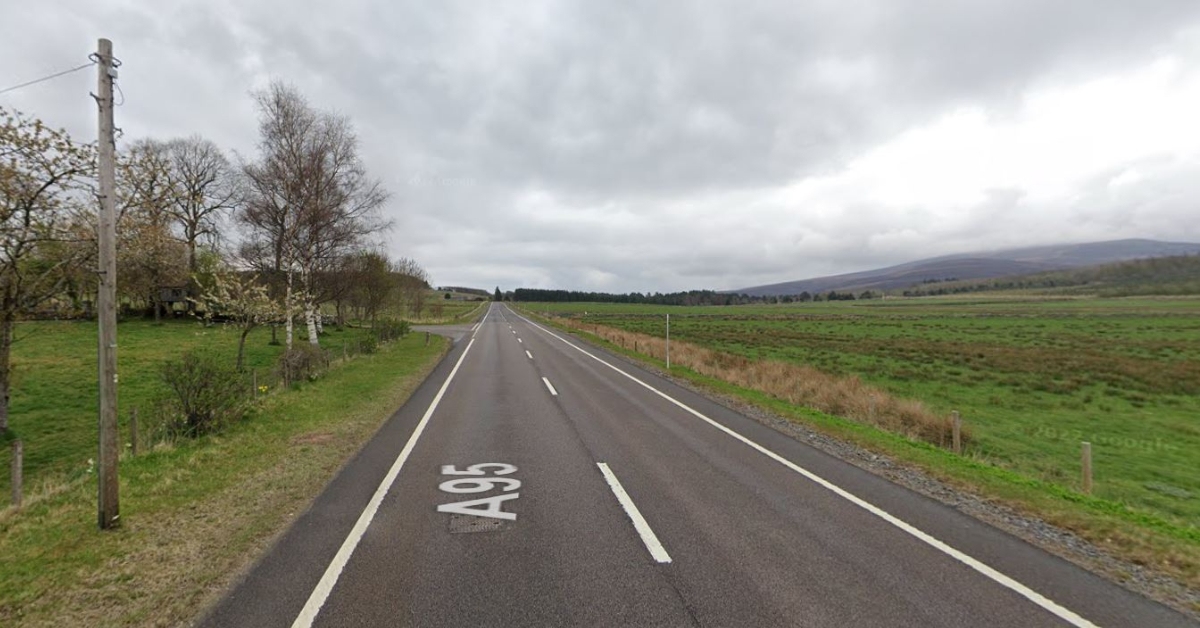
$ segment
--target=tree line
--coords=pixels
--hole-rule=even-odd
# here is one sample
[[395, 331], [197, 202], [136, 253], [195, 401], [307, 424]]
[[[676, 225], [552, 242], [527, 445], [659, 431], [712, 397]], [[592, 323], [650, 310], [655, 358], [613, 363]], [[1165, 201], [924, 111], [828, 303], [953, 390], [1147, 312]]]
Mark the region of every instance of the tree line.
[[[148, 138], [119, 143], [116, 196], [119, 299], [126, 314], [142, 310], [156, 319], [180, 308], [208, 319], [233, 321], [243, 329], [242, 338], [256, 325], [282, 326], [286, 348], [292, 349], [297, 324], [304, 326], [309, 344], [318, 346], [325, 315], [330, 309], [340, 324], [350, 317], [372, 322], [398, 305], [420, 316], [430, 276], [414, 259], [390, 259], [379, 239], [393, 225], [381, 214], [390, 194], [369, 174], [360, 156], [358, 137], [348, 117], [313, 107], [295, 87], [275, 82], [252, 94], [259, 113], [256, 154], [245, 158], [233, 156], [201, 136], [165, 140]], [[0, 435], [7, 430], [11, 350], [17, 321], [38, 317], [70, 318], [91, 315], [97, 292], [96, 143], [80, 141], [30, 115], [0, 107]]]
[[642, 293], [634, 292], [622, 294], [546, 289], [518, 288], [504, 295], [507, 300], [530, 302], [591, 302], [690, 306], [711, 305], [721, 306], [757, 304], [769, 304], [866, 299], [877, 298], [880, 294], [867, 290], [857, 296], [851, 292], [839, 292], [831, 290], [826, 293], [809, 294], [806, 290], [797, 295], [777, 295], [757, 296], [720, 292], [709, 290], [698, 290], [670, 293]]

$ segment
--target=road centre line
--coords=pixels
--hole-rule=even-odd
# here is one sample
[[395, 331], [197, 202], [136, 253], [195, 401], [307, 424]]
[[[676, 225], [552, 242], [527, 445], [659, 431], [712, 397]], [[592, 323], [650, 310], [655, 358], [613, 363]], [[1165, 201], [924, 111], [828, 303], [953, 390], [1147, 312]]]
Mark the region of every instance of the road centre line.
[[527, 323], [602, 364], [703, 421], [859, 507], [941, 552], [962, 563], [995, 582], [1017, 593], [1047, 611], [1078, 628], [1097, 628], [1095, 624], [993, 568], [958, 550], [857, 496], [725, 426], [632, 375], [523, 316], [517, 314]]
[[518, 342], [523, 344], [523, 340], [520, 338], [518, 338]]
[[622, 507], [632, 522], [643, 543], [656, 562], [661, 563], [672, 563], [671, 558], [630, 497], [606, 463], [601, 462], [597, 464], [606, 481]]
[[472, 338], [433, 399], [402, 450], [379, 485], [353, 527], [328, 566], [297, 617], [292, 624], [292, 628], [310, 628], [377, 512], [385, 496], [390, 490], [403, 466], [470, 350], [474, 342]]
[[558, 393], [554, 387], [546, 377], [542, 377], [543, 382], [548, 389], [552, 396], [558, 396]]
[[532, 360], [533, 358], [532, 354], [527, 350], [525, 351], [528, 357], [528, 358]]

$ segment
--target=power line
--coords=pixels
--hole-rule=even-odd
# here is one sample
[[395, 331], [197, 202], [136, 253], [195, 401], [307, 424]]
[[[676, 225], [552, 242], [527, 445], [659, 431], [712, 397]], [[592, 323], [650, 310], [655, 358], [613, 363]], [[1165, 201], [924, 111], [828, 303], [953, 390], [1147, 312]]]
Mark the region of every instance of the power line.
[[90, 67], [95, 63], [90, 61], [89, 63], [73, 68], [17, 85], [0, 90], [0, 94], [2, 94], [42, 82], [46, 81], [74, 72]]

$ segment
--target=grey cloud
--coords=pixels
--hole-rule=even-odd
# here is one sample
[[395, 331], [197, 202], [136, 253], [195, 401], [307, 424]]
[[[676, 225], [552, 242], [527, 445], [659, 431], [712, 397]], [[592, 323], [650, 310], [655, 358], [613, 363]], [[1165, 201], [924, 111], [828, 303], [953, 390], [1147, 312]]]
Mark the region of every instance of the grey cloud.
[[[246, 156], [254, 152], [255, 112], [247, 93], [273, 76], [292, 81], [318, 106], [335, 108], [354, 119], [369, 165], [395, 195], [389, 209], [399, 226], [385, 241], [395, 254], [414, 256], [431, 269], [438, 283], [651, 290], [738, 286], [869, 267], [942, 252], [1025, 243], [1033, 232], [1048, 239], [1168, 234], [1197, 198], [1195, 163], [1142, 164], [1147, 174], [1114, 197], [1103, 182], [1089, 183], [1069, 207], [1042, 207], [1018, 190], [993, 190], [981, 202], [938, 217], [926, 208], [851, 201], [831, 213], [755, 204], [773, 188], [837, 170], [872, 146], [961, 105], [1006, 112], [1033, 86], [1080, 80], [1140, 64], [1178, 44], [1176, 35], [1200, 21], [1200, 5], [1191, 0], [1065, 0], [693, 3], [689, 2], [348, 2], [216, 1], [172, 4], [22, 3], [6, 8], [0, 47], [23, 75], [60, 67], [89, 53], [97, 35], [111, 35], [126, 66], [121, 82], [129, 98], [117, 122], [130, 136], [203, 134]], [[76, 77], [0, 102], [33, 111], [86, 137], [94, 132], [94, 110], [85, 92], [95, 79]]]

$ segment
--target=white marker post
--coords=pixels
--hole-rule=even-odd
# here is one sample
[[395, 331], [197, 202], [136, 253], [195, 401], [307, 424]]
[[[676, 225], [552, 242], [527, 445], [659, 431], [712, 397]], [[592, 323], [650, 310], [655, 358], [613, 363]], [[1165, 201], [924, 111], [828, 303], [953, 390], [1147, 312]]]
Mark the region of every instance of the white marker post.
[[669, 312], [666, 316], [666, 367], [668, 371], [670, 368], [670, 317]]

